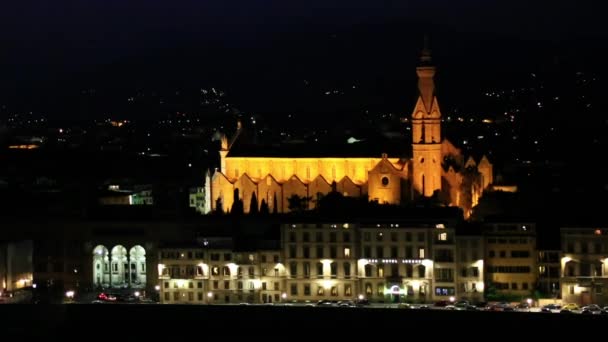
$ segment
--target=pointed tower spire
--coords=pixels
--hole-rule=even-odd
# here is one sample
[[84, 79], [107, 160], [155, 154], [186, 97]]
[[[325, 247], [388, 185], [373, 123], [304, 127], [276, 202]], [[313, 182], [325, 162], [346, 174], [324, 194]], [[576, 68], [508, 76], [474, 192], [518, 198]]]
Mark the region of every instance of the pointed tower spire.
[[417, 68], [417, 74], [419, 78], [418, 85], [419, 91], [426, 113], [432, 113], [432, 108], [435, 90], [433, 78], [435, 74], [435, 68], [432, 64], [431, 59], [431, 52], [429, 46], [429, 42], [428, 35], [425, 35], [424, 40], [424, 46], [421, 55], [420, 64]]
[[424, 43], [422, 51], [420, 60], [422, 65], [430, 65], [431, 61], [432, 61], [431, 54], [429, 39], [429, 35], [425, 33], [424, 38]]

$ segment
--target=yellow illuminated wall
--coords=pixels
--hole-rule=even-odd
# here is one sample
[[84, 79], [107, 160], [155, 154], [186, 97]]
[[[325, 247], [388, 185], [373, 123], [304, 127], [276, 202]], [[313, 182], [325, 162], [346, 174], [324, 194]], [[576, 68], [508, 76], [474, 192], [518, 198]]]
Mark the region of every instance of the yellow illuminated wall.
[[382, 160], [374, 169], [369, 172], [368, 193], [369, 200], [376, 200], [382, 204], [399, 204], [401, 201], [401, 182], [402, 178], [407, 178], [407, 174], [396, 168], [387, 160]]
[[[309, 208], [314, 208], [318, 195], [325, 195], [332, 191], [332, 183], [336, 181], [336, 191], [346, 196], [358, 197], [367, 194], [369, 176], [373, 178], [372, 183], [381, 183], [382, 173], [375, 173], [369, 172], [381, 163], [382, 158], [296, 158], [232, 157], [226, 156], [221, 163], [225, 166], [226, 176], [217, 171], [212, 179], [211, 194], [211, 209], [216, 210], [217, 200], [221, 197], [224, 211], [229, 211], [234, 201], [233, 194], [235, 189], [239, 189], [239, 197], [243, 200], [244, 210], [247, 214], [250, 210], [251, 196], [255, 191], [260, 206], [263, 198], [267, 203], [273, 213], [276, 196], [277, 212], [288, 212], [288, 198], [294, 194], [303, 197], [310, 197]], [[405, 175], [400, 171], [394, 171], [403, 168], [398, 158], [386, 158], [383, 165], [392, 170], [390, 186], [374, 187], [372, 196], [379, 199], [380, 203], [400, 203], [400, 177]]]
[[[280, 183], [287, 181], [291, 176], [295, 175], [305, 183], [310, 183], [320, 174], [330, 185], [333, 181], [338, 182], [346, 176], [356, 184], [362, 184], [367, 182], [368, 172], [377, 165], [381, 158], [281, 158], [259, 157], [231, 157], [229, 156], [225, 158], [226, 170], [225, 174], [228, 179], [238, 179], [242, 174], [247, 173], [253, 180], [258, 180], [270, 174]], [[395, 165], [399, 162], [399, 158], [390, 158], [389, 161]]]

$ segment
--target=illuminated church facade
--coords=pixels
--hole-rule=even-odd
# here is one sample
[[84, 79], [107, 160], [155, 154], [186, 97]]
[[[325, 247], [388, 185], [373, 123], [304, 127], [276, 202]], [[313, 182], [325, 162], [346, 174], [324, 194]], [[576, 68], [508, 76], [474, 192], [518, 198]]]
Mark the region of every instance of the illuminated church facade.
[[[411, 158], [392, 156], [382, 151], [377, 155], [361, 156], [328, 156], [319, 152], [317, 157], [312, 150], [305, 156], [276, 155], [273, 151], [257, 151], [252, 155], [232, 153], [233, 147], [244, 129], [239, 125], [232, 139], [222, 138], [220, 153], [220, 167], [207, 179], [206, 186], [207, 201], [212, 211], [230, 212], [237, 196], [242, 200], [244, 213], [248, 213], [253, 202], [261, 206], [263, 200], [271, 212], [284, 213], [289, 212], [289, 198], [295, 195], [301, 198], [308, 198], [307, 206], [312, 210], [318, 199], [332, 191], [337, 191], [345, 196], [367, 197], [371, 201], [390, 204], [406, 203], [422, 196], [427, 197], [438, 196], [451, 206], [462, 207], [465, 217], [469, 215], [482, 193], [493, 181], [493, 166], [484, 155], [477, 163], [471, 156], [466, 160], [459, 149], [442, 137], [441, 127], [442, 115], [435, 93], [434, 77], [436, 70], [432, 64], [429, 51], [425, 49], [422, 54], [420, 65], [416, 68], [419, 94], [411, 116], [412, 146]], [[254, 193], [257, 201], [251, 201]]]

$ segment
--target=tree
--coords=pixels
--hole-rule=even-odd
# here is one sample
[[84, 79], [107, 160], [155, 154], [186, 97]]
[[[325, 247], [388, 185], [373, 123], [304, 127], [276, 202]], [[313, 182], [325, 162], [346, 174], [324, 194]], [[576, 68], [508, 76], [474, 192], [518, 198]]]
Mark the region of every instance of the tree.
[[254, 215], [258, 214], [259, 212], [258, 207], [258, 203], [257, 196], [255, 192], [253, 192], [250, 203], [249, 214]]
[[214, 213], [220, 215], [224, 213], [222, 197], [218, 197], [215, 202], [216, 203], [215, 208], [215, 209]]
[[239, 196], [239, 189], [234, 189], [234, 201], [231, 210], [231, 214], [236, 215], [242, 215], [244, 212], [244, 208], [243, 203]]
[[488, 283], [485, 290], [485, 296], [487, 300], [495, 300], [499, 297], [498, 296], [497, 290], [493, 283]]
[[299, 211], [301, 207], [301, 201], [302, 203], [301, 197], [296, 194], [294, 194], [288, 198], [288, 209], [291, 211]]
[[288, 208], [293, 212], [300, 212], [304, 211], [308, 209], [308, 204], [311, 199], [311, 197], [301, 197], [296, 194], [294, 194], [288, 198]]
[[314, 200], [313, 201], [315, 205], [315, 209], [318, 209], [321, 202], [324, 196], [324, 194], [320, 192], [317, 192], [316, 195], [316, 199]]
[[268, 215], [270, 213], [269, 210], [268, 204], [266, 203], [265, 199], [262, 199], [260, 207], [260, 209], [259, 213], [262, 215]]

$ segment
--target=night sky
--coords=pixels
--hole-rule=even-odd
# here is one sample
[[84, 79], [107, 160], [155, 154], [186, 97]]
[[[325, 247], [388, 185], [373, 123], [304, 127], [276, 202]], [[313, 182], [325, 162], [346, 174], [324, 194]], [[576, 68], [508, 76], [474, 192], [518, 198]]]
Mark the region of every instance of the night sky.
[[564, 56], [590, 68], [601, 65], [601, 49], [605, 45], [608, 29], [603, 23], [602, 13], [588, 1], [485, 1], [481, 0], [389, 1], [364, 0], [334, 1], [322, 0], [288, 1], [221, 0], [217, 1], [103, 0], [59, 1], [8, 1], [0, 10], [0, 101], [10, 102], [18, 98], [33, 102], [59, 92], [102, 84], [128, 87], [167, 85], [178, 87], [194, 85], [219, 84], [240, 95], [242, 101], [255, 109], [264, 110], [263, 102], [272, 102], [263, 94], [303, 79], [337, 84], [358, 81], [378, 84], [384, 89], [400, 82], [409, 82], [424, 33], [429, 33], [438, 64], [446, 70], [446, 83], [458, 84], [476, 66], [484, 66], [477, 78], [468, 76], [466, 82], [480, 82], [507, 74], [512, 70], [534, 68]]

